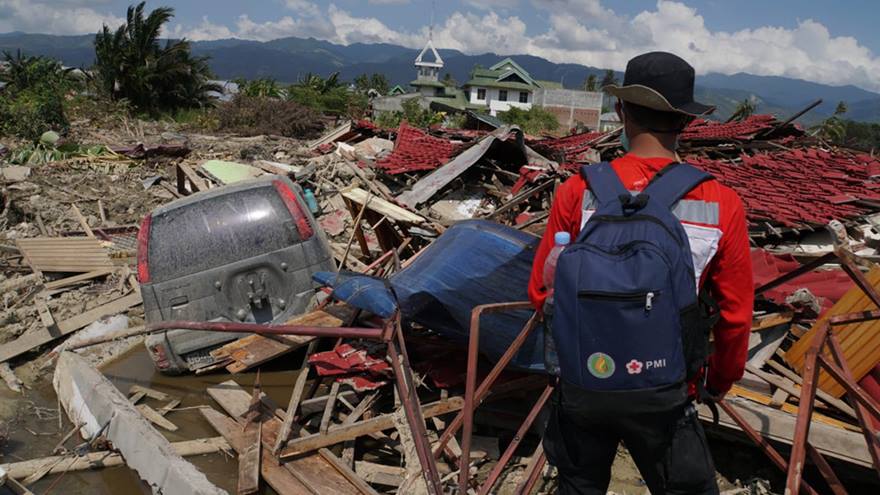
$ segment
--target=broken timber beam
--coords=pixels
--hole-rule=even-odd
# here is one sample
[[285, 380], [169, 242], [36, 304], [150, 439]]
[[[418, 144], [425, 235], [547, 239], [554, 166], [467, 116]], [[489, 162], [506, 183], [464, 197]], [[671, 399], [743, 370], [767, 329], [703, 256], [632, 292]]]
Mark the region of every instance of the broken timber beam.
[[[314, 454], [301, 456], [281, 464], [288, 472], [292, 474], [303, 484], [310, 490], [289, 493], [312, 493], [357, 494], [362, 492], [321, 455]], [[230, 380], [207, 388], [208, 393], [231, 417], [240, 418], [246, 412], [251, 399], [250, 395], [234, 381]], [[262, 397], [262, 404], [268, 413], [263, 416], [262, 442], [263, 446], [263, 465], [268, 457], [278, 464], [280, 460], [271, 453], [281, 426], [281, 421], [275, 414], [276, 406], [269, 401], [267, 397]], [[238, 426], [239, 433], [244, 420], [240, 419]]]
[[[331, 426], [326, 434], [314, 434], [290, 440], [279, 455], [280, 460], [284, 460], [295, 457], [301, 454], [346, 441], [355, 439], [361, 436], [395, 428], [393, 412], [347, 425]], [[421, 410], [425, 419], [460, 410], [464, 403], [462, 397], [452, 397], [447, 399], [424, 405]]]
[[[46, 474], [55, 474], [65, 472], [90, 470], [125, 465], [125, 461], [119, 453], [108, 451], [100, 451], [85, 454], [79, 457], [71, 465], [62, 465], [57, 461], [62, 460], [66, 456], [53, 456], [5, 464], [0, 464], [2, 468], [6, 470], [10, 478], [19, 479], [24, 479], [49, 465], [55, 465]], [[230, 450], [230, 444], [221, 437], [208, 438], [171, 443], [172, 447], [177, 454], [184, 457], [210, 454]]]
[[37, 347], [80, 329], [96, 321], [102, 317], [119, 313], [141, 303], [141, 295], [133, 293], [92, 309], [66, 320], [57, 322], [56, 329], [42, 328], [26, 333], [14, 341], [3, 345], [0, 349], [0, 362], [4, 362], [27, 352]]

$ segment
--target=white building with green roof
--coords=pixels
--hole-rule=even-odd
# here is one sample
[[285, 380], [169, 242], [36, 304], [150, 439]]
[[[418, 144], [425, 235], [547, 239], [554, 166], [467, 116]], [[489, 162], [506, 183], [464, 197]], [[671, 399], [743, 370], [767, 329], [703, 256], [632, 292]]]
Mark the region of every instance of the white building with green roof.
[[541, 89], [562, 89], [561, 84], [555, 82], [534, 80], [531, 75], [511, 58], [506, 58], [488, 69], [476, 67], [471, 74], [471, 79], [463, 86], [469, 103], [487, 108], [492, 116], [500, 112], [506, 111], [513, 107], [529, 110], [534, 102], [535, 92]]

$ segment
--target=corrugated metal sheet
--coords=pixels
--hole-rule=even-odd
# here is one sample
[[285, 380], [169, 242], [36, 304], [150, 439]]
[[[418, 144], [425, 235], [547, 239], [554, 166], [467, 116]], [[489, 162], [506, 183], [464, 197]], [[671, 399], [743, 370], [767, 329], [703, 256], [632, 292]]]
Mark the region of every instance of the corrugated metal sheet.
[[[880, 321], [867, 322], [835, 327], [834, 331], [838, 338], [848, 365], [857, 381], [861, 379], [880, 363]], [[785, 355], [785, 360], [797, 370], [802, 371], [806, 354], [819, 323], [832, 316], [854, 312], [877, 309], [870, 300], [857, 286], [853, 285], [851, 289], [827, 312], [817, 321], [816, 325], [793, 345]], [[845, 391], [828, 373], [821, 372], [819, 378], [819, 388], [836, 397], [841, 397]], [[875, 267], [865, 276], [874, 287], [880, 288], [880, 267]]]
[[16, 244], [33, 270], [44, 272], [70, 272], [74, 273], [94, 271], [114, 266], [106, 250], [98, 239], [86, 237], [66, 237], [62, 238], [41, 237], [26, 239], [17, 239]]

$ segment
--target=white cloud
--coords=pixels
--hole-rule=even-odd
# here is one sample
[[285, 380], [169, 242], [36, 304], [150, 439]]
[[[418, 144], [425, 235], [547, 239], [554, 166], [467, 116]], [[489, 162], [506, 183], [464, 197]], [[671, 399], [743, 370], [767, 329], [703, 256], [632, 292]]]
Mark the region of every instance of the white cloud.
[[105, 23], [113, 28], [125, 21], [122, 18], [100, 12], [84, 5], [104, 4], [107, 0], [100, 0], [93, 2], [88, 2], [81, 0], [63, 0], [64, 6], [60, 9], [56, 2], [48, 2], [29, 0], [0, 0], [0, 32], [20, 31], [27, 32], [35, 32], [64, 35], [72, 34], [97, 33]]
[[[780, 75], [831, 84], [853, 84], [880, 92], [880, 57], [851, 37], [834, 35], [820, 22], [810, 19], [800, 21], [794, 28], [767, 26], [728, 32], [710, 30], [696, 9], [674, 0], [658, 0], [654, 8], [645, 10], [631, 17], [618, 14], [600, 0], [530, 0], [530, 4], [549, 25], [542, 33], [529, 32], [525, 24], [535, 13], [523, 18], [510, 13], [511, 0], [502, 3], [498, 0], [465, 0], [486, 9], [478, 13], [465, 8], [436, 23], [434, 30], [435, 46], [456, 49], [467, 53], [530, 54], [558, 62], [578, 63], [603, 68], [623, 69], [630, 58], [646, 51], [663, 50], [675, 53], [688, 60], [699, 73], [717, 72], [726, 73], [746, 72], [758, 75]], [[258, 24], [243, 15], [230, 32], [237, 37], [264, 40], [285, 36], [312, 36], [337, 43], [384, 42], [419, 48], [424, 44], [428, 31], [427, 26], [411, 31], [393, 29], [375, 17], [358, 17], [332, 4], [323, 9], [306, 0], [287, 0], [287, 6], [296, 5], [296, 16]], [[190, 37], [228, 37], [229, 33], [203, 19], [202, 24], [180, 31]], [[11, 3], [21, 6], [29, 3], [0, 1], [0, 6]], [[371, 3], [387, 3], [399, 0], [371, 0]]]
[[518, 0], [462, 0], [466, 5], [483, 10], [509, 10], [518, 6]]
[[368, 4], [379, 5], [384, 5], [405, 4], [409, 4], [411, 0], [368, 0]]
[[285, 2], [287, 8], [299, 14], [307, 16], [316, 16], [320, 14], [320, 8], [314, 3], [307, 0], [286, 0]]

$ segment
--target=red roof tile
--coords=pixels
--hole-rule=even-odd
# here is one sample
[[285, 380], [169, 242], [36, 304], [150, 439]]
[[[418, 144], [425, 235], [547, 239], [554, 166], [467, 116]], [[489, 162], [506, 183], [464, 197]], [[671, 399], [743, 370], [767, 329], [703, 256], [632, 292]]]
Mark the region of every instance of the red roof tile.
[[394, 149], [391, 154], [375, 163], [376, 168], [382, 169], [386, 173], [392, 175], [407, 172], [432, 170], [448, 162], [461, 147], [448, 140], [432, 136], [419, 129], [411, 126], [404, 122], [398, 128]]
[[756, 154], [752, 156], [743, 154], [738, 164], [696, 156], [686, 157], [687, 161], [711, 173], [721, 182], [736, 190], [743, 200], [750, 223], [757, 225], [767, 221], [791, 227], [802, 227], [806, 225], [823, 225], [833, 219], [843, 220], [860, 216], [869, 212], [869, 208], [853, 203], [860, 199], [874, 199], [879, 195], [873, 191], [874, 185], [868, 181], [869, 166], [874, 161], [871, 157], [842, 151], [833, 153], [810, 149]]

